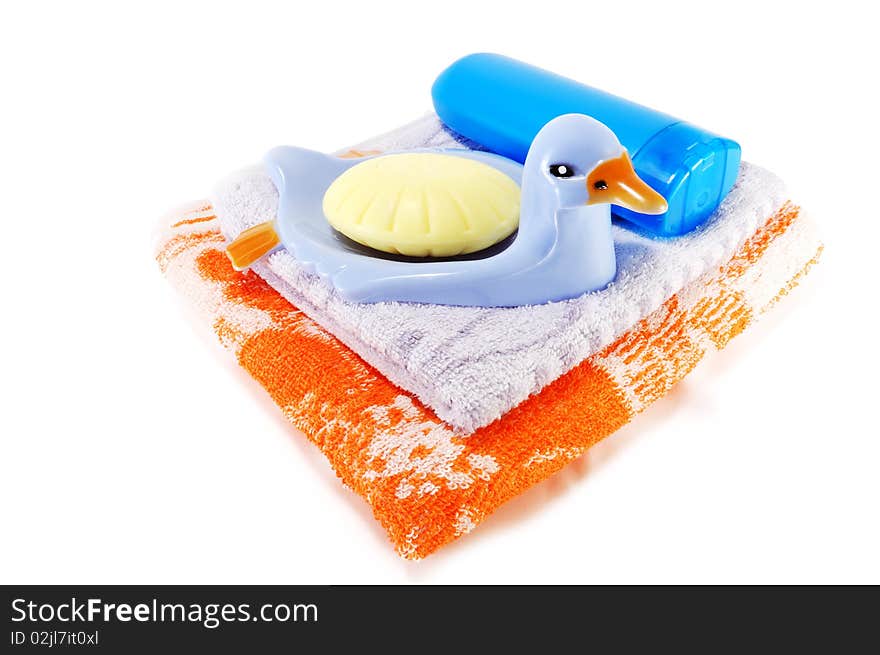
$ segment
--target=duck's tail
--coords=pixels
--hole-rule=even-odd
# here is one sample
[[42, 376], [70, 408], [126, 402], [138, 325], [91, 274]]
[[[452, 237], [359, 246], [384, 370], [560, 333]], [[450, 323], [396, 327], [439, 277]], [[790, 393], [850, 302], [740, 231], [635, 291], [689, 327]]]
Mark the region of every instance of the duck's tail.
[[280, 239], [274, 228], [274, 222], [268, 221], [254, 226], [244, 231], [226, 247], [226, 252], [235, 270], [242, 270], [246, 269], [259, 259], [273, 250], [280, 245]]

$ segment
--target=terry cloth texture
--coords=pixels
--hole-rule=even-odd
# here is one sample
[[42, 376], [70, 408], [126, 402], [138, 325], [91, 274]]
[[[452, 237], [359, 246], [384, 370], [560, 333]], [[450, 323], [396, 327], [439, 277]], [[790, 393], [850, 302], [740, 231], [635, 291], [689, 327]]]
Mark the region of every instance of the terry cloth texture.
[[[272, 287], [401, 388], [415, 395], [449, 425], [467, 432], [485, 426], [619, 338], [684, 287], [724, 263], [786, 199], [784, 188], [776, 175], [744, 163], [736, 186], [711, 220], [698, 231], [675, 239], [651, 239], [620, 227], [614, 228], [619, 275], [608, 289], [563, 302], [516, 308], [480, 308], [392, 303], [360, 304], [345, 302], [325, 280], [305, 271], [286, 250], [279, 250], [253, 267]], [[238, 173], [218, 186], [212, 200], [223, 234], [232, 239], [249, 226], [274, 219], [278, 201], [276, 188], [260, 166]], [[357, 146], [352, 152], [403, 150], [421, 147], [467, 147], [446, 130], [434, 114], [405, 127]]]
[[[157, 262], [172, 284], [194, 304], [232, 355], [268, 392], [290, 422], [320, 448], [341, 480], [367, 501], [402, 557], [418, 559], [471, 530], [498, 506], [562, 468], [664, 394], [712, 350], [721, 348], [791, 290], [816, 260], [822, 250], [812, 225], [794, 204], [785, 203], [765, 219], [723, 263], [712, 267], [667, 299], [621, 335], [489, 425], [471, 432], [457, 431], [411, 393], [404, 392], [343, 343], [299, 310], [255, 272], [235, 272], [224, 253], [226, 242], [210, 204], [202, 204], [176, 214], [167, 223], [157, 251]], [[522, 322], [507, 326], [510, 332], [532, 329]]]

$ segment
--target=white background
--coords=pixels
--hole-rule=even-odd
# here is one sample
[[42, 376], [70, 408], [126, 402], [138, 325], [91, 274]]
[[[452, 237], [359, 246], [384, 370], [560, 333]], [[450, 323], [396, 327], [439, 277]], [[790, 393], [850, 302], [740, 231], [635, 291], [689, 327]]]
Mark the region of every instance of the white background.
[[[0, 192], [2, 200], [2, 358], [0, 362], [0, 583], [713, 582], [880, 582], [877, 261], [880, 184], [877, 25], [859, 2], [726, 3], [618, 2], [338, 2], [144, 3], [139, 10], [118, 2], [15, 3], [0, 10]], [[209, 329], [194, 321], [151, 260], [151, 232], [161, 215], [181, 202], [204, 198], [218, 178], [285, 142], [330, 151], [411, 121], [430, 109], [429, 85], [446, 64], [471, 51], [503, 52], [690, 120], [741, 141], [746, 159], [777, 171], [821, 225], [827, 247], [822, 263], [766, 320], [707, 361], [667, 397], [566, 470], [506, 505], [470, 535], [420, 563], [399, 559], [363, 500], [341, 486], [317, 449], [293, 431], [263, 391], [218, 347]]]

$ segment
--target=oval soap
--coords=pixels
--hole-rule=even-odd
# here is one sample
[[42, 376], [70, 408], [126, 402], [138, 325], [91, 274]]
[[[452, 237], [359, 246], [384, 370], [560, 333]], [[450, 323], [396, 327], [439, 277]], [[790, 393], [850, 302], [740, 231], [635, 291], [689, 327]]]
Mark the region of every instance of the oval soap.
[[480, 251], [503, 240], [518, 228], [520, 208], [520, 187], [514, 180], [488, 164], [451, 154], [429, 153], [402, 153], [375, 157], [353, 166], [332, 183], [323, 197], [323, 212], [333, 228], [358, 243], [384, 252], [420, 257], [446, 257]]

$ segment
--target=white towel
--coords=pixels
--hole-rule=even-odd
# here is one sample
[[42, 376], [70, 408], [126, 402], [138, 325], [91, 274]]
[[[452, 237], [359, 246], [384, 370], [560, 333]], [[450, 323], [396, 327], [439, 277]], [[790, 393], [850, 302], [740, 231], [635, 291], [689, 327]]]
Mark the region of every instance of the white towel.
[[[563, 302], [516, 308], [480, 308], [398, 303], [355, 304], [341, 299], [329, 283], [303, 270], [286, 249], [279, 250], [252, 266], [269, 284], [401, 388], [411, 392], [451, 426], [468, 432], [492, 422], [594, 353], [608, 345], [687, 284], [726, 261], [786, 200], [783, 184], [773, 173], [743, 162], [736, 186], [708, 222], [696, 231], [674, 239], [650, 239], [619, 226], [613, 227], [619, 274], [609, 288]], [[274, 218], [278, 202], [277, 191], [262, 167], [252, 167], [230, 177], [219, 185], [211, 199], [226, 238], [233, 239], [245, 228]], [[395, 131], [360, 144], [356, 148], [386, 151], [428, 147], [472, 147], [451, 135], [433, 114]]]

